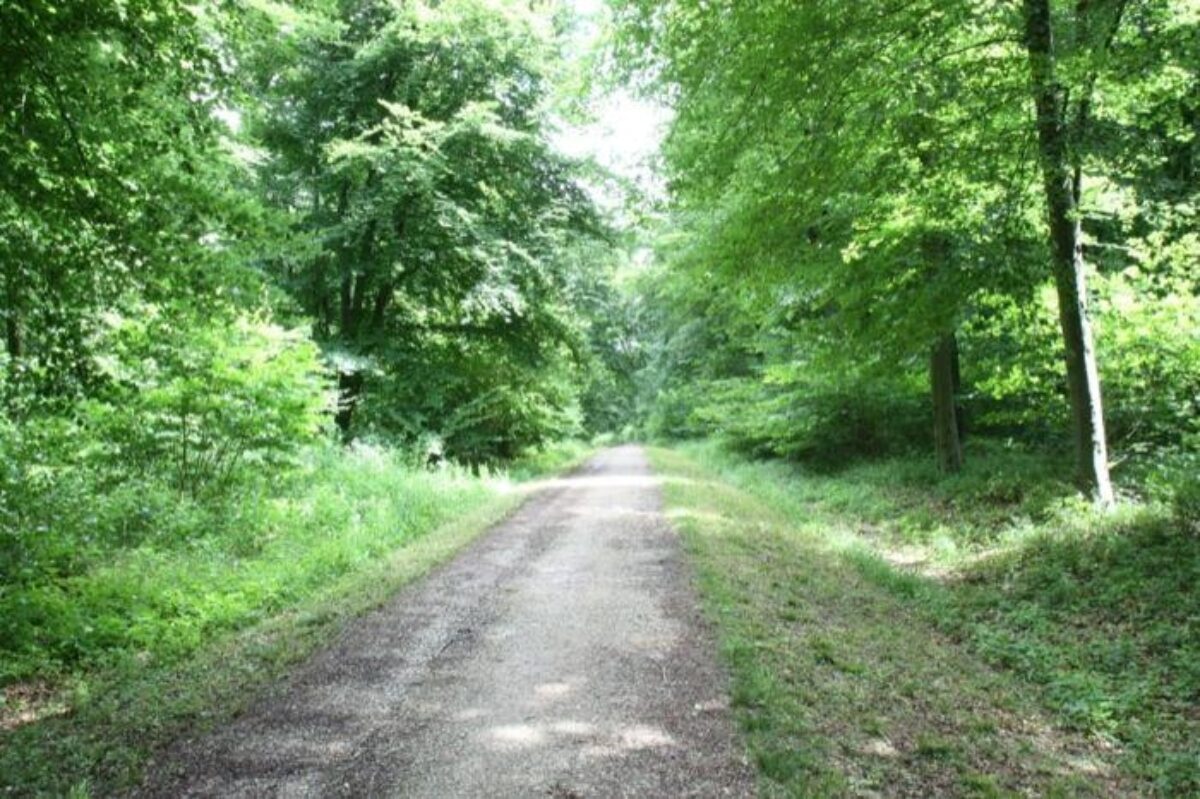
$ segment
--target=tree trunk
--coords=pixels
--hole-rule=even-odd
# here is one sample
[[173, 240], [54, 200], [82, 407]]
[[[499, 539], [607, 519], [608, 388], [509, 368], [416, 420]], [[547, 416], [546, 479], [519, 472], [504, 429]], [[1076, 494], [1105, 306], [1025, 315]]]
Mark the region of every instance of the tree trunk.
[[939, 470], [945, 473], [954, 473], [962, 470], [963, 456], [955, 395], [957, 348], [956, 338], [952, 333], [941, 337], [931, 350], [931, 385], [934, 414], [934, 436], [936, 456]]
[[353, 439], [352, 426], [354, 412], [361, 396], [364, 380], [363, 374], [356, 372], [338, 372], [338, 402], [335, 420], [344, 443], [348, 443]]
[[1078, 482], [1102, 504], [1110, 504], [1114, 498], [1109, 474], [1099, 375], [1088, 309], [1079, 200], [1081, 174], [1072, 170], [1065, 92], [1056, 75], [1055, 51], [1049, 0], [1024, 0], [1026, 45], [1029, 55], [1040, 153], [1049, 220], [1054, 278], [1058, 295], [1060, 322], [1064, 338], [1068, 386], [1073, 420], [1073, 437], [1077, 455]]
[[311, 296], [311, 307], [315, 316], [314, 327], [315, 336], [319, 340], [330, 338], [333, 324], [333, 313], [328, 289], [326, 283], [326, 270], [328, 258], [325, 254], [320, 254], [314, 261], [311, 274], [310, 292]]
[[7, 310], [5, 321], [5, 332], [6, 350], [13, 364], [24, 355], [24, 335], [19, 309], [13, 304]]
[[377, 336], [382, 331], [386, 317], [386, 312], [393, 298], [394, 288], [391, 280], [385, 282], [377, 294], [372, 309], [370, 333]]
[[339, 293], [339, 332], [344, 339], [349, 340], [353, 339], [355, 332], [354, 328], [355, 324], [353, 301], [354, 291], [354, 286], [356, 278], [348, 263], [348, 259], [344, 258], [340, 280]]
[[965, 410], [959, 399], [962, 395], [961, 361], [960, 350], [956, 336], [951, 334], [953, 393], [955, 400], [955, 417], [960, 445], [965, 443], [967, 435], [967, 427]]

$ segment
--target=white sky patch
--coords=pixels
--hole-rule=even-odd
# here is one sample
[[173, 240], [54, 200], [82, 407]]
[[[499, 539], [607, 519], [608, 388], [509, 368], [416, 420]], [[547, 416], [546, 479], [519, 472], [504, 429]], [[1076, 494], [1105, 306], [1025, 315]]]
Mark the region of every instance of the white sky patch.
[[240, 110], [221, 105], [216, 107], [211, 111], [212, 115], [224, 124], [235, 135], [241, 131], [242, 125], [242, 114]]
[[[589, 110], [594, 121], [581, 125], [572, 125], [560, 120], [558, 129], [551, 138], [553, 145], [569, 157], [594, 160], [619, 178], [633, 183], [652, 200], [665, 197], [665, 186], [658, 163], [659, 152], [672, 115], [666, 107], [637, 96], [628, 90], [620, 89], [592, 99]], [[580, 18], [573, 49], [582, 54], [595, 46], [600, 31], [596, 19], [605, 12], [605, 0], [568, 0]], [[621, 188], [611, 185], [590, 185], [589, 189], [600, 204], [614, 210], [622, 204]]]
[[621, 177], [637, 182], [645, 190], [656, 190], [660, 181], [656, 161], [670, 117], [667, 109], [637, 97], [624, 90], [599, 98], [591, 107], [596, 121], [582, 126], [565, 126], [553, 136], [554, 143], [564, 154], [577, 158], [592, 158]]

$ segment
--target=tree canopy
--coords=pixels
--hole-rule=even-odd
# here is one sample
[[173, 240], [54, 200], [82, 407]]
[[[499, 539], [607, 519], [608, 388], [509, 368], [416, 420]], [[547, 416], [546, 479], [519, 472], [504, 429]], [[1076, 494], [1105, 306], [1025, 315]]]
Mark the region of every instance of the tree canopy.
[[[956, 469], [964, 400], [984, 427], [1007, 412], [995, 406], [1050, 379], [1066, 390], [1081, 484], [1111, 500], [1098, 363], [1142, 356], [1105, 350], [1105, 338], [1128, 326], [1127, 312], [1150, 313], [1166, 295], [1176, 302], [1182, 329], [1194, 330], [1195, 235], [1195, 186], [1179, 182], [1195, 148], [1196, 8], [1181, 2], [996, 3], [783, 3], [617, 2], [620, 63], [670, 98], [676, 115], [664, 148], [673, 201], [666, 256], [679, 269], [743, 295], [731, 304], [738, 326], [759, 329], [759, 342], [729, 377], [756, 382], [777, 412], [803, 413], [798, 405], [777, 403], [790, 384], [800, 405], [815, 402], [812, 385], [831, 387], [852, 379], [863, 398], [878, 384], [895, 398], [897, 382], [916, 378], [917, 357], [928, 357], [940, 462]], [[1056, 285], [1062, 339], [1033, 345], [1027, 339], [1029, 317], [1044, 307], [1046, 284]], [[999, 397], [995, 364], [970, 363], [975, 353], [992, 356], [997, 335], [1009, 341], [1004, 346], [1009, 396]], [[1065, 359], [1065, 382], [1031, 362], [1059, 357]], [[1107, 299], [1117, 293], [1127, 300], [1123, 314], [1105, 313]], [[1101, 320], [1099, 355], [1090, 329], [1098, 312]], [[1194, 419], [1195, 403], [1183, 399], [1178, 410]], [[1053, 415], [1054, 399], [1029, 416]], [[1173, 287], [1147, 293], [1149, 283]], [[1151, 351], [1166, 342], [1142, 340]]]

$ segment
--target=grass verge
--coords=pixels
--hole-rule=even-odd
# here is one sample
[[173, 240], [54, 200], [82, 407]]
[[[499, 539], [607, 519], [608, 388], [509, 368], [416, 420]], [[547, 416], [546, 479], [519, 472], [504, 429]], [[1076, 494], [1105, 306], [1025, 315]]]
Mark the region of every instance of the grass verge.
[[1172, 533], [1166, 516], [1154, 509], [1127, 508], [1103, 519], [1061, 498], [1041, 475], [1054, 469], [1002, 455], [949, 482], [908, 461], [866, 465], [835, 474], [812, 474], [781, 463], [752, 463], [708, 445], [651, 452], [656, 467], [668, 477], [666, 500], [696, 561], [707, 605], [718, 626], [734, 681], [734, 699], [767, 796], [893, 795], [1018, 796], [1196, 795], [1197, 785], [1197, 605], [1192, 586], [1200, 560], [1195, 540]]
[[[506, 476], [479, 477], [451, 469], [434, 473], [412, 470], [385, 451], [362, 450], [324, 456], [300, 487], [269, 499], [256, 509], [255, 545], [218, 535], [183, 546], [145, 546], [115, 555], [110, 562], [58, 588], [90, 627], [102, 622], [111, 628], [109, 637], [92, 641], [84, 657], [64, 664], [46, 657], [43, 672], [5, 686], [0, 735], [0, 795], [113, 795], [137, 785], [148, 756], [179, 735], [200, 733], [234, 716], [262, 688], [330, 639], [346, 621], [386, 601], [396, 590], [445, 560], [514, 509], [522, 498]], [[579, 443], [549, 448], [512, 468], [523, 480], [564, 470], [583, 460], [590, 450]], [[0, 653], [28, 670], [29, 657]]]

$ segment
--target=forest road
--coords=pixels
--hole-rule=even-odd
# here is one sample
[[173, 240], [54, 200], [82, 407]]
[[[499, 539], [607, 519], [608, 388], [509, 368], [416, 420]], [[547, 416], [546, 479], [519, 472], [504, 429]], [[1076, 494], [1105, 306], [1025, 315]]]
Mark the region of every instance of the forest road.
[[300, 668], [229, 725], [196, 740], [180, 741], [154, 764], [140, 795], [244, 797], [374, 796], [387, 797], [547, 797], [562, 799], [752, 796], [755, 788], [728, 710], [725, 675], [715, 661], [715, 645], [703, 618], [678, 539], [662, 512], [659, 485], [639, 447], [619, 447], [602, 452], [573, 474], [539, 487], [519, 510], [431, 575], [401, 591], [387, 605], [351, 624], [334, 644]]

